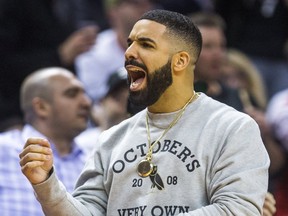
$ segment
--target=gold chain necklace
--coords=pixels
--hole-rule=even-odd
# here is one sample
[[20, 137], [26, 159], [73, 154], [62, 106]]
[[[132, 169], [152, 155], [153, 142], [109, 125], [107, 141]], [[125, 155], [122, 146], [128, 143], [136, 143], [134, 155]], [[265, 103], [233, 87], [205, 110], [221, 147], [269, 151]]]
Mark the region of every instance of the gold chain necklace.
[[192, 101], [198, 97], [198, 93], [195, 93], [195, 90], [192, 96], [188, 101], [181, 109], [178, 114], [175, 118], [170, 124], [164, 131], [156, 141], [152, 144], [151, 145], [150, 131], [148, 113], [147, 111], [146, 116], [146, 126], [147, 136], [149, 147], [149, 149], [146, 155], [145, 159], [141, 160], [138, 165], [137, 170], [139, 176], [144, 177], [148, 177], [152, 172], [154, 168], [154, 164], [150, 161], [152, 161], [153, 148], [155, 144], [159, 142], [170, 129], [176, 124], [183, 114], [186, 108]]

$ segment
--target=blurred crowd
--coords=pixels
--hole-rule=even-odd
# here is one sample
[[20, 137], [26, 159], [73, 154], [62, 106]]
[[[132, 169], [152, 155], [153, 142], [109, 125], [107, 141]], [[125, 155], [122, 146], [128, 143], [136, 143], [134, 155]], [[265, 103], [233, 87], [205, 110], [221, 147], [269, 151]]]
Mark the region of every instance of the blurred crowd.
[[[2, 193], [13, 193], [13, 188], [5, 178], [5, 173], [11, 173], [8, 166], [2, 164], [8, 160], [18, 160], [11, 149], [11, 159], [6, 154], [16, 136], [19, 142], [25, 143], [26, 133], [46, 137], [55, 143], [55, 151], [59, 153], [59, 167], [67, 165], [71, 169], [72, 164], [67, 163], [67, 158], [71, 157], [82, 166], [82, 158], [92, 150], [101, 131], [105, 130], [143, 109], [132, 104], [128, 99], [128, 89], [124, 64], [124, 53], [127, 46], [127, 37], [132, 27], [139, 17], [146, 11], [159, 8], [180, 12], [190, 17], [198, 27], [203, 36], [203, 46], [195, 71], [195, 90], [204, 93], [213, 98], [251, 116], [258, 123], [263, 141], [271, 160], [269, 190], [276, 200], [276, 216], [288, 215], [288, 167], [287, 163], [288, 143], [288, 0], [126, 0], [0, 0], [0, 71], [2, 75], [0, 83], [0, 208], [3, 209], [16, 200], [5, 197]], [[69, 112], [74, 112], [74, 118], [79, 117], [85, 120], [85, 127], [75, 122]], [[61, 101], [52, 100], [58, 96], [62, 100], [74, 99], [69, 103], [60, 105]], [[65, 90], [63, 79], [71, 81], [71, 89]], [[49, 77], [54, 82], [46, 82], [43, 76]], [[47, 99], [48, 105], [38, 97]], [[53, 78], [55, 74], [60, 73], [59, 77]], [[37, 112], [31, 112], [32, 106]], [[46, 98], [48, 93], [53, 98]], [[62, 171], [64, 180], [66, 174]]]

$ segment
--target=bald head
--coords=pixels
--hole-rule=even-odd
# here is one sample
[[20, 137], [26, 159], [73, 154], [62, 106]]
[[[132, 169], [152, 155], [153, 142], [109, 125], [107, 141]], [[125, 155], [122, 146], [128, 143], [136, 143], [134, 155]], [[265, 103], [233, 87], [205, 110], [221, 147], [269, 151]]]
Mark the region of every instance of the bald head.
[[52, 100], [53, 90], [53, 86], [51, 83], [53, 82], [53, 78], [61, 76], [66, 77], [73, 77], [74, 75], [69, 71], [63, 68], [54, 67], [52, 68], [47, 68], [39, 70], [36, 71], [29, 75], [23, 82], [21, 87], [20, 96], [20, 102], [21, 108], [25, 115], [26, 116], [27, 114], [32, 112], [32, 102], [35, 97], [38, 97], [51, 102]]

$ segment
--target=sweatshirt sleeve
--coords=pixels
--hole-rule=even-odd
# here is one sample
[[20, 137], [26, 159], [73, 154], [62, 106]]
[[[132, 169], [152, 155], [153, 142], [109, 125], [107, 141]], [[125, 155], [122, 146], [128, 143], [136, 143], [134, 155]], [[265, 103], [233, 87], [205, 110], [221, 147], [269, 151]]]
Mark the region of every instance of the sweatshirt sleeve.
[[258, 127], [254, 120], [249, 117], [231, 124], [225, 129], [221, 128], [222, 132], [222, 136], [225, 141], [222, 147], [213, 162], [210, 169], [209, 174], [210, 177], [206, 180], [207, 188], [207, 193], [210, 204], [201, 208], [185, 213], [180, 214], [177, 216], [221, 216], [225, 215], [250, 216], [262, 216], [262, 209], [268, 186], [268, 169], [270, 162], [268, 154], [261, 139], [260, 132]]
[[62, 216], [66, 215], [81, 216], [87, 216], [91, 215], [106, 216], [107, 194], [103, 184], [103, 168], [101, 164], [94, 161], [98, 161], [99, 157], [99, 153], [94, 152], [88, 159], [82, 172], [76, 184], [74, 192], [72, 194], [68, 193], [65, 187], [57, 177], [54, 171], [49, 178], [44, 182], [33, 186], [35, 192], [38, 200], [39, 201], [46, 216]]
[[[34, 189], [36, 197], [41, 204], [42, 209], [46, 216], [56, 216], [54, 215], [60, 216], [64, 215], [83, 216], [87, 216], [92, 215], [88, 210], [81, 202], [76, 199], [72, 197], [72, 195], [67, 192], [65, 186], [58, 179], [54, 171], [52, 173], [48, 180], [40, 184], [32, 185]], [[99, 215], [103, 215], [100, 212]]]

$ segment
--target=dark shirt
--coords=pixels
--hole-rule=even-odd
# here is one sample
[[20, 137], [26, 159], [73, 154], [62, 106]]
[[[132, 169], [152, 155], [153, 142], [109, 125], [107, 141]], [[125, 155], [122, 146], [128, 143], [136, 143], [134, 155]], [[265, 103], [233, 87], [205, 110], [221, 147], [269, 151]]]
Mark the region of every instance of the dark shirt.
[[[237, 110], [242, 112], [243, 110], [243, 106], [240, 99], [238, 92], [236, 89], [229, 88], [229, 87], [221, 83], [219, 83], [221, 87], [221, 91], [220, 94], [216, 95], [207, 95], [209, 96], [216, 100], [220, 102], [228, 105], [236, 109]], [[206, 93], [207, 89], [207, 83], [198, 81], [194, 83], [194, 88], [196, 92], [201, 92]]]

